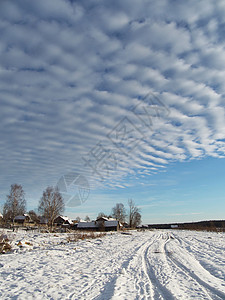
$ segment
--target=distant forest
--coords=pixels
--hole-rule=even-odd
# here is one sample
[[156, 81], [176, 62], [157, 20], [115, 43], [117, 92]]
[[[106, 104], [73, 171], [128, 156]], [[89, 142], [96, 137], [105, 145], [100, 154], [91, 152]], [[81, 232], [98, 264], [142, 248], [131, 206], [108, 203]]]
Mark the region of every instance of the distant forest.
[[168, 229], [175, 228], [184, 229], [205, 230], [209, 229], [214, 230], [212, 229], [224, 231], [225, 229], [225, 220], [211, 220], [209, 221], [192, 222], [188, 223], [179, 223], [161, 224], [150, 224], [149, 223], [148, 228], [163, 229]]

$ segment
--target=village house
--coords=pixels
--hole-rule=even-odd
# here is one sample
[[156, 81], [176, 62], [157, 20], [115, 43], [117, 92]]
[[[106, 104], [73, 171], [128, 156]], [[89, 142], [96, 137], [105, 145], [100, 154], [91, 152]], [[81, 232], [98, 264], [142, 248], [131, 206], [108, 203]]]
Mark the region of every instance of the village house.
[[69, 228], [73, 225], [73, 221], [67, 217], [65, 216], [59, 216], [54, 220], [54, 224], [57, 226], [65, 227]]
[[82, 222], [78, 222], [77, 227], [77, 229], [81, 230], [85, 230], [102, 231], [117, 231], [122, 228], [122, 224], [118, 221], [112, 218], [100, 217], [101, 218], [97, 218], [96, 221], [87, 222], [83, 221]]
[[31, 219], [29, 215], [28, 214], [25, 214], [21, 215], [15, 216], [14, 221], [14, 223], [19, 224], [25, 225], [23, 224], [31, 222]]

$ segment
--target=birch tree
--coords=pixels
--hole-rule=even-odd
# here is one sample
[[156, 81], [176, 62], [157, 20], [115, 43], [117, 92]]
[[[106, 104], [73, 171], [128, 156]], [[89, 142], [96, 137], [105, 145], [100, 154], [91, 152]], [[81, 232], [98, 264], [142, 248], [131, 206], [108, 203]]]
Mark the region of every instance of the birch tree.
[[48, 226], [52, 229], [54, 221], [56, 217], [63, 213], [65, 207], [63, 198], [59, 191], [58, 187], [54, 187], [48, 186], [44, 192], [43, 190], [43, 195], [39, 202], [39, 208], [38, 206], [39, 213], [43, 215], [47, 220], [48, 224]]
[[128, 212], [129, 226], [130, 228], [134, 228], [139, 225], [141, 224], [141, 218], [140, 209], [137, 207], [132, 199], [129, 199], [128, 202]]
[[26, 210], [26, 206], [25, 193], [22, 187], [22, 185], [16, 184], [12, 184], [11, 186], [9, 195], [7, 195], [7, 199], [3, 207], [3, 217], [5, 221], [9, 221], [13, 222], [15, 217], [18, 215], [22, 215], [24, 214]]

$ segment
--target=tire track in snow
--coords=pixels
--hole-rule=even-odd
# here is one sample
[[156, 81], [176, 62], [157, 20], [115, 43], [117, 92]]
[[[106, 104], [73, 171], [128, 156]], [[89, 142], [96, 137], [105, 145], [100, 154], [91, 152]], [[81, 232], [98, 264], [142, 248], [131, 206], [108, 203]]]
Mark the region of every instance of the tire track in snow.
[[[202, 241], [196, 238], [192, 238], [193, 241], [197, 241], [197, 243], [191, 243], [191, 241], [186, 241], [182, 239], [181, 242], [197, 250], [195, 251], [198, 252], [199, 254], [202, 249], [203, 246], [205, 250], [205, 246], [207, 245], [207, 251], [212, 252], [213, 252], [213, 257], [216, 258], [221, 258], [221, 255], [223, 255], [225, 248], [225, 247], [223, 248], [217, 246], [213, 244], [213, 245], [205, 241]], [[205, 254], [209, 255], [211, 254], [207, 253]], [[181, 238], [177, 238], [178, 240]]]
[[[208, 243], [207, 240], [200, 240], [199, 238], [193, 237], [192, 236], [192, 241], [194, 241], [195, 239], [196, 243], [195, 244], [197, 245], [202, 244], [203, 248], [204, 246], [205, 248], [206, 244], [209, 250], [213, 249], [214, 250], [216, 249], [220, 255], [221, 254], [224, 253], [225, 249], [225, 247], [218, 246], [214, 245], [212, 247], [212, 244]], [[189, 245], [192, 246], [193, 246], [193, 244]], [[188, 243], [187, 241], [184, 242]]]
[[[116, 281], [114, 292], [114, 296], [111, 298], [116, 300], [119, 299], [150, 299], [151, 296], [152, 300], [154, 295], [153, 285], [147, 273], [147, 269], [145, 267], [144, 261], [145, 257], [144, 254], [146, 250], [155, 240], [155, 235], [150, 237], [150, 241], [145, 242], [139, 248], [130, 260], [127, 266], [123, 265], [125, 268], [123, 274], [119, 275]], [[144, 268], [142, 267], [144, 263]]]
[[[174, 299], [174, 295], [162, 284], [160, 282], [155, 274], [154, 270], [149, 260], [149, 257], [151, 253], [151, 248], [152, 244], [148, 246], [145, 252], [145, 257], [144, 261], [146, 266], [147, 272], [146, 272], [150, 280], [153, 285], [154, 289], [154, 293], [155, 297], [152, 299], [163, 299], [170, 300]], [[159, 238], [161, 238], [164, 236], [160, 235]]]
[[[210, 251], [209, 251], [204, 248], [204, 252], [201, 250], [203, 249], [202, 246], [199, 246], [199, 243], [193, 245], [190, 241], [187, 241], [183, 239], [180, 239], [180, 237], [176, 236], [177, 241], [179, 241], [180, 245], [185, 248], [188, 252], [193, 252], [193, 255], [199, 257], [203, 260], [207, 260], [207, 264], [208, 268], [205, 267], [205, 263], [201, 262], [201, 260], [198, 260], [202, 267], [203, 268], [207, 271], [213, 276], [217, 278], [222, 279], [214, 274], [216, 273], [209, 269], [214, 268], [215, 268], [215, 264], [219, 262], [220, 268], [222, 263], [222, 265], [225, 265], [225, 261], [224, 259], [221, 263], [221, 256], [223, 256], [223, 250], [222, 252], [220, 248], [220, 254], [216, 253], [215, 249], [218, 249], [218, 247], [215, 247], [214, 252], [211, 248]], [[212, 255], [213, 257], [213, 262], [212, 259]]]
[[[146, 260], [149, 265], [149, 274], [151, 274], [152, 281], [156, 284], [156, 289], [159, 288], [160, 292], [156, 299], [187, 299], [194, 296], [193, 292], [188, 290], [186, 286], [189, 279], [186, 275], [180, 276], [181, 274], [178, 272], [177, 274], [177, 268], [174, 270], [168, 263], [167, 259], [167, 255], [171, 255], [165, 251], [165, 244], [169, 241], [169, 237], [167, 233], [163, 232], [160, 237], [153, 246], [148, 249], [148, 260]], [[191, 284], [191, 289], [196, 290], [196, 284], [190, 283], [189, 288]]]
[[127, 268], [125, 275], [121, 275], [117, 280], [116, 284], [114, 297], [111, 299], [134, 299], [138, 300], [143, 299], [165, 299], [167, 300], [174, 299], [174, 295], [166, 288], [160, 282], [155, 274], [154, 270], [149, 260], [149, 256], [152, 247], [156, 242], [162, 238], [162, 233], [153, 235], [151, 241], [146, 242], [139, 250], [130, 262]]
[[[191, 277], [191, 280], [195, 280], [194, 281], [200, 289], [205, 294], [207, 298], [204, 299], [214, 300], [213, 299], [208, 292], [196, 279], [191, 276], [190, 276], [190, 272], [188, 272], [184, 271], [184, 269], [180, 267], [181, 266], [177, 263], [175, 263], [175, 260], [171, 254], [169, 257], [168, 253], [170, 253], [167, 249], [167, 243], [169, 243], [171, 237], [171, 235], [165, 243], [164, 246], [164, 251], [166, 259], [172, 263], [176, 268], [180, 269], [182, 273], [183, 273], [189, 278]], [[172, 236], [172, 239], [174, 239], [174, 236]]]
[[[92, 280], [91, 284], [83, 288], [79, 293], [79, 300], [81, 299], [85, 299], [104, 300], [109, 299], [113, 297], [115, 286], [117, 280], [121, 275], [121, 271], [127, 268], [130, 263], [130, 262], [138, 251], [143, 247], [145, 247], [146, 242], [146, 238], [132, 251], [132, 255], [129, 258], [124, 260], [121, 265], [117, 264], [114, 268], [111, 274], [108, 274], [108, 278], [109, 279], [105, 278], [105, 284], [101, 287], [99, 289], [99, 278]], [[77, 299], [77, 292], [74, 292], [69, 295], [68, 299]], [[135, 239], [132, 235], [130, 236], [131, 240], [126, 241], [133, 242], [131, 241]], [[153, 236], [153, 235], [149, 237], [150, 238], [154, 237]]]
[[152, 274], [157, 274], [153, 276], [155, 276], [161, 287], [161, 296], [163, 296], [163, 299], [197, 299], [212, 299], [205, 288], [195, 280], [182, 270], [175, 265], [168, 262], [168, 257], [172, 256], [171, 252], [167, 251], [166, 245], [171, 241], [169, 240], [174, 240], [174, 238], [171, 234], [163, 233], [161, 238], [155, 246], [155, 247], [149, 249], [151, 258], [149, 262], [152, 270]]
[[[142, 250], [138, 255], [139, 260], [141, 260], [141, 270], [138, 263], [138, 261], [136, 265], [141, 271], [141, 276], [138, 277], [136, 283], [137, 289], [142, 292], [136, 293], [145, 297], [142, 299], [163, 299], [162, 297], [163, 291], [162, 293], [162, 288], [157, 279], [154, 275], [154, 273], [152, 270], [148, 260], [148, 254], [149, 250], [153, 244], [154, 244], [156, 239], [160, 238], [161, 234], [158, 237], [154, 235], [154, 239], [142, 248]], [[145, 282], [143, 287], [143, 275], [147, 282]], [[140, 299], [140, 296], [138, 296], [137, 299]]]
[[[146, 234], [143, 242], [137, 246], [130, 254], [128, 258], [124, 260], [122, 256], [118, 256], [118, 264], [113, 264], [114, 268], [112, 272], [100, 279], [99, 277], [96, 278], [80, 291], [79, 295], [79, 299], [85, 299], [104, 300], [108, 299], [119, 300], [129, 299], [130, 300], [163, 299], [167, 300], [174, 299], [225, 299], [225, 294], [209, 284], [210, 280], [209, 281], [201, 279], [202, 272], [197, 272], [193, 273], [193, 261], [190, 265], [190, 260], [196, 259], [186, 249], [183, 238], [170, 233], [160, 232], [155, 232], [146, 239]], [[77, 299], [77, 293], [71, 293], [67, 299]], [[183, 261], [181, 263], [179, 255], [186, 250], [182, 257]], [[126, 240], [128, 244], [134, 239], [130, 238]], [[172, 244], [172, 253], [170, 248]], [[195, 264], [199, 263], [197, 259]], [[120, 258], [122, 263], [120, 265]]]
[[[218, 282], [218, 286], [221, 285], [221, 280], [220, 280], [211, 275], [207, 270], [202, 267], [198, 260], [197, 260], [189, 253], [188, 252], [185, 256], [186, 260], [186, 263], [191, 266], [189, 267], [186, 266], [173, 256], [175, 255], [167, 256], [169, 255], [166, 256], [168, 261], [169, 261], [175, 266], [197, 283], [199, 286], [209, 299], [225, 299], [225, 293], [212, 286], [207, 282], [199, 277], [201, 276], [196, 274], [200, 272], [199, 271], [196, 267], [192, 267], [198, 265], [198, 268], [202, 274], [204, 274], [207, 279], [212, 282], [214, 278]], [[186, 250], [184, 248], [180, 248], [178, 253], [182, 253]], [[164, 248], [165, 249], [165, 253], [168, 253], [167, 247], [167, 243], [165, 243]]]

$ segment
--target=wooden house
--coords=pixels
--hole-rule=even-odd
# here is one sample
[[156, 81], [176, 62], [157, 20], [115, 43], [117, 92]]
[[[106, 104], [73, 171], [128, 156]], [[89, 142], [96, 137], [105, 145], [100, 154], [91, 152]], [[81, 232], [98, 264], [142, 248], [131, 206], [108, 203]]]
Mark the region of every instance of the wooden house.
[[14, 218], [14, 223], [21, 224], [27, 223], [31, 222], [31, 219], [29, 215], [27, 214], [22, 214], [24, 215], [19, 215]]
[[77, 225], [77, 229], [84, 230], [103, 231], [115, 231], [119, 230], [122, 226], [117, 220], [111, 218], [101, 217], [96, 220], [97, 221], [85, 222], [79, 222]]
[[65, 216], [59, 216], [54, 220], [54, 224], [57, 226], [70, 227], [74, 224], [73, 223], [72, 220]]

